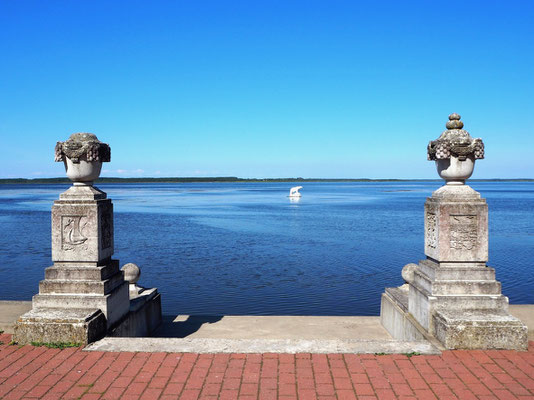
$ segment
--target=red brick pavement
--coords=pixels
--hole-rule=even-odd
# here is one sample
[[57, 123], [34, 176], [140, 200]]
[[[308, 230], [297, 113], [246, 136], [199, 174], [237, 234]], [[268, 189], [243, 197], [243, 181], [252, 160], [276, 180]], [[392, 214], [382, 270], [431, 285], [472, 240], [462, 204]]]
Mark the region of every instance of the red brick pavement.
[[11, 335], [0, 336], [0, 386], [0, 399], [122, 399], [126, 400], [141, 399], [303, 399], [361, 400], [380, 399], [485, 399], [534, 399], [534, 342], [530, 342], [529, 352], [501, 351], [447, 351], [440, 355], [381, 355], [327, 354], [227, 354], [83, 352], [78, 348], [60, 350], [41, 347], [8, 345]]

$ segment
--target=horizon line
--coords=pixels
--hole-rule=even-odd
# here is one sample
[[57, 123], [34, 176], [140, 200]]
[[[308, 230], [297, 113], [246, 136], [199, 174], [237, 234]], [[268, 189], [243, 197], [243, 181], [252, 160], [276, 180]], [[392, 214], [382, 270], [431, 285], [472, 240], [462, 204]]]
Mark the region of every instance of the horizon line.
[[[340, 182], [344, 181], [348, 182], [352, 181], [357, 182], [376, 182], [397, 181], [401, 182], [406, 181], [441, 181], [441, 178], [313, 178], [291, 177], [269, 178], [241, 178], [233, 176], [215, 176], [193, 177], [114, 177], [99, 177], [94, 183], [104, 183], [114, 181], [143, 182], [181, 182], [185, 183], [190, 182], [274, 182], [306, 182], [321, 182]], [[70, 179], [66, 177], [56, 177], [42, 178], [39, 177], [35, 178], [0, 178], [0, 183], [71, 183]], [[534, 178], [473, 178], [468, 181], [521, 181], [525, 182], [534, 181]]]

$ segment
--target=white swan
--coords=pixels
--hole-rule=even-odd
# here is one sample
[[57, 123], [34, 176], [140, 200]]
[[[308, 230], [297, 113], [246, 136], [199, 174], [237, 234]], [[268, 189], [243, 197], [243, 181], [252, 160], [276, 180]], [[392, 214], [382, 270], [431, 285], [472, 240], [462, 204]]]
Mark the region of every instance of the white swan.
[[296, 197], [301, 197], [301, 193], [298, 191], [303, 188], [302, 187], [302, 186], [291, 187], [289, 197], [293, 198]]

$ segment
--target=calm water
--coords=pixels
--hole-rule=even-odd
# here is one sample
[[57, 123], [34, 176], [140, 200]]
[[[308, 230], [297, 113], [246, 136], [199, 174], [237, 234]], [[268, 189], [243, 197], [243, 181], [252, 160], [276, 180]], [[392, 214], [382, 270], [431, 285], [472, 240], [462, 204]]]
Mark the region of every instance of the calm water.
[[[141, 285], [158, 287], [162, 295], [164, 313], [187, 314], [326, 315], [378, 315], [383, 287], [402, 285], [401, 270], [405, 264], [423, 259], [423, 203], [441, 183], [437, 182], [404, 182], [400, 183], [304, 183], [303, 198], [296, 204], [287, 199], [290, 183], [127, 184], [103, 184], [99, 186], [113, 200], [115, 208], [115, 256], [121, 263], [134, 262], [142, 268]], [[0, 299], [29, 300], [38, 290], [38, 282], [44, 278], [44, 268], [50, 265], [50, 206], [67, 185], [0, 185]], [[490, 266], [495, 267], [504, 292], [512, 303], [534, 303], [534, 183], [484, 183], [472, 182], [472, 186], [488, 200], [490, 214]]]

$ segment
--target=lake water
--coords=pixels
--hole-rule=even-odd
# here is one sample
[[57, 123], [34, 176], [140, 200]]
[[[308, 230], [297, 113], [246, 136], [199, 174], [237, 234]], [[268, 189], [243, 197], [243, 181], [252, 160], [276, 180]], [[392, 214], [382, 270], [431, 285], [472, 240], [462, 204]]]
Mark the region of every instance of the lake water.
[[[140, 266], [142, 273], [139, 284], [158, 288], [162, 295], [164, 314], [284, 315], [379, 315], [381, 293], [385, 287], [402, 285], [401, 270], [404, 265], [424, 258], [423, 207], [426, 198], [440, 186], [441, 182], [341, 183], [303, 183], [302, 199], [294, 204], [287, 196], [292, 183], [99, 184], [114, 202], [115, 216], [115, 256], [121, 263], [134, 262]], [[0, 185], [0, 300], [29, 300], [38, 290], [38, 282], [44, 278], [44, 268], [51, 265], [50, 230], [50, 211], [52, 203], [69, 185]], [[489, 205], [490, 261], [511, 303], [534, 303], [534, 183], [471, 182], [471, 186], [486, 198]]]

